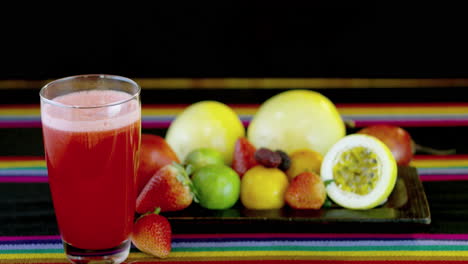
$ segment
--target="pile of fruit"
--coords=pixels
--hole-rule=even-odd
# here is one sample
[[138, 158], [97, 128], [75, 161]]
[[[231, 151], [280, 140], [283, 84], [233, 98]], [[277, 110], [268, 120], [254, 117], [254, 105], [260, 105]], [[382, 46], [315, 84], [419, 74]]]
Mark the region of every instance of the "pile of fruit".
[[[158, 243], [167, 246], [162, 250], [150, 246], [170, 235], [170, 231], [154, 234], [157, 228], [168, 228], [167, 220], [153, 211], [163, 212], [183, 210], [195, 202], [205, 208], [215, 210], [227, 209], [239, 202], [245, 207], [252, 210], [278, 209], [287, 206], [299, 210], [316, 210], [322, 208], [328, 199], [340, 206], [351, 209], [369, 209], [382, 204], [394, 189], [397, 173], [397, 165], [407, 165], [412, 157], [412, 142], [408, 133], [401, 128], [385, 125], [366, 128], [353, 135], [346, 135], [345, 126], [336, 108], [330, 100], [316, 92], [305, 90], [291, 90], [272, 97], [261, 105], [246, 131], [237, 114], [228, 105], [213, 101], [202, 101], [189, 106], [173, 121], [165, 137], [146, 134], [142, 135], [140, 166], [137, 179], [138, 194], [136, 210], [142, 216], [136, 221], [133, 242], [140, 250], [161, 257], [166, 257], [170, 250], [170, 243]], [[153, 233], [144, 232], [145, 228]]]

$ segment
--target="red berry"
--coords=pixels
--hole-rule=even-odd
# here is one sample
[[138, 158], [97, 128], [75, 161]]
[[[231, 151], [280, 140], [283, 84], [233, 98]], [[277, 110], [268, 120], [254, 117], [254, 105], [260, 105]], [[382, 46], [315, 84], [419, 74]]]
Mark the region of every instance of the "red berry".
[[163, 216], [153, 213], [149, 213], [151, 214], [144, 215], [137, 220], [133, 227], [132, 240], [133, 244], [141, 251], [155, 256], [157, 257], [164, 258], [168, 256], [171, 250], [171, 239], [172, 233], [170, 224], [168, 220]]
[[236, 141], [233, 156], [232, 169], [238, 173], [241, 178], [250, 168], [251, 168], [259, 164], [256, 160], [254, 156], [256, 149], [246, 138], [240, 138]]
[[154, 211], [158, 206], [162, 212], [169, 211], [178, 211], [186, 208], [193, 202], [192, 184], [189, 177], [181, 165], [177, 164], [168, 164], [162, 168], [157, 172], [152, 177], [141, 192], [137, 198], [136, 205], [136, 211], [141, 214]]
[[321, 178], [317, 174], [309, 172], [303, 172], [295, 177], [291, 182], [288, 187], [285, 194], [285, 200], [288, 205], [293, 208], [298, 209], [320, 209], [324, 203], [326, 199], [326, 191], [325, 186]]

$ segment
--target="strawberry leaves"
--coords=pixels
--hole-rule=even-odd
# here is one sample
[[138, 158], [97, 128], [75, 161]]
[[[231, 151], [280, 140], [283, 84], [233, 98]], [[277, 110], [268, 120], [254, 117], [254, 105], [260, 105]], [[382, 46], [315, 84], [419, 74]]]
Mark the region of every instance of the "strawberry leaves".
[[177, 178], [183, 185], [188, 187], [193, 197], [193, 201], [197, 203], [199, 202], [198, 196], [199, 197], [198, 193], [191, 180], [189, 174], [190, 176], [193, 172], [193, 168], [190, 164], [184, 167], [184, 166], [175, 162], [174, 161], [172, 165], [176, 167], [179, 173], [177, 174]]

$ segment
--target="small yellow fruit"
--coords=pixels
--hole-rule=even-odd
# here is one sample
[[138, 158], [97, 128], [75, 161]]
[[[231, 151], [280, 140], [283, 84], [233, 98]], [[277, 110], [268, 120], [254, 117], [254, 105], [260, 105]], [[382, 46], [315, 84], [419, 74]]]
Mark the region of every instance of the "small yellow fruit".
[[303, 149], [295, 151], [288, 156], [290, 156], [291, 164], [290, 168], [286, 172], [287, 175], [290, 181], [291, 180], [298, 175], [303, 172], [311, 172], [320, 175], [320, 170], [323, 159], [322, 155], [318, 152], [307, 149]]
[[191, 105], [184, 110], [171, 124], [166, 135], [166, 141], [176, 153], [180, 160], [185, 160], [187, 155], [195, 149], [204, 148], [212, 148], [222, 153], [225, 164], [230, 165], [232, 161], [235, 143], [238, 138], [245, 136], [245, 129], [237, 114], [228, 106], [222, 103], [215, 101], [202, 101]]
[[260, 165], [259, 165], [252, 168], [245, 173], [241, 181], [241, 201], [244, 206], [249, 209], [279, 209], [285, 205], [284, 195], [289, 183], [287, 177], [284, 172], [276, 168], [266, 168]]

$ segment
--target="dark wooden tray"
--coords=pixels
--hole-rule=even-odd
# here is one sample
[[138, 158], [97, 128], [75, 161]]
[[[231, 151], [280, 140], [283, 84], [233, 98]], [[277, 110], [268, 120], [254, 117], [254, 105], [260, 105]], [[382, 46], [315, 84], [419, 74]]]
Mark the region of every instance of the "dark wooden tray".
[[409, 231], [414, 232], [415, 228], [423, 228], [429, 226], [431, 219], [429, 205], [423, 187], [416, 169], [412, 167], [399, 167], [398, 176], [395, 188], [385, 204], [376, 208], [367, 210], [353, 210], [345, 209], [336, 205], [318, 210], [296, 210], [286, 207], [276, 210], [248, 210], [239, 203], [229, 210], [207, 210], [195, 204], [182, 211], [163, 214], [169, 218], [175, 233], [181, 232], [186, 233], [208, 232], [212, 233], [223, 232], [326, 232], [334, 231], [345, 232], [388, 232], [392, 231], [403, 232]]

